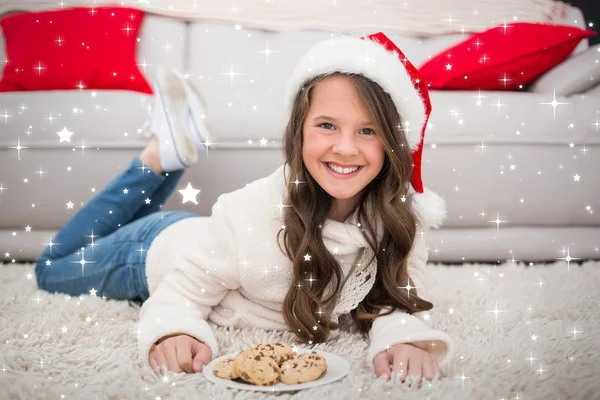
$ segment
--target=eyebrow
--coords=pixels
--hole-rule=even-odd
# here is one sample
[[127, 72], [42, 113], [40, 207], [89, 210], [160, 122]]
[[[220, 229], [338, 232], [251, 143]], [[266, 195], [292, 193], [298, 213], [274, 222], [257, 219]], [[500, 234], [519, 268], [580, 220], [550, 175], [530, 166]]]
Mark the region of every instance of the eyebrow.
[[[318, 116], [313, 118], [313, 120], [315, 120], [324, 119], [333, 121], [337, 123], [339, 121], [332, 117], [326, 116]], [[370, 121], [364, 121], [359, 123], [361, 125], [372, 125], [374, 124]]]

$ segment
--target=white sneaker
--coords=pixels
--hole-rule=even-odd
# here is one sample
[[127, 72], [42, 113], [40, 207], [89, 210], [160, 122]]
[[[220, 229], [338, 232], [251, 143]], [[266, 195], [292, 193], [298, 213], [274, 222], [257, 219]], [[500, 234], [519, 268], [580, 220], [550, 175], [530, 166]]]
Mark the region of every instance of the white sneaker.
[[[145, 109], [149, 119], [145, 121], [141, 128], [142, 133], [146, 138], [150, 138], [154, 134], [150, 128], [153, 121], [153, 113], [152, 111], [154, 107], [148, 104], [148, 98], [143, 98], [141, 102], [144, 109]], [[201, 138], [194, 123], [192, 117], [191, 112], [188, 108], [188, 115], [187, 119], [188, 131], [192, 133], [194, 143], [196, 138], [200, 142]], [[205, 145], [195, 143], [196, 150], [201, 150]]]
[[188, 123], [189, 113], [186, 91], [180, 80], [173, 70], [160, 67], [157, 70], [154, 92], [154, 101], [155, 100], [150, 128], [146, 136], [156, 135], [159, 142], [159, 156], [161, 167], [164, 171], [172, 171], [189, 167], [197, 162], [198, 156], [196, 148], [193, 142]]
[[190, 130], [197, 150], [201, 150], [209, 146], [213, 141], [214, 137], [211, 131], [203, 120], [206, 118], [206, 105], [198, 89], [181, 74], [175, 70], [175, 73], [180, 80], [185, 90], [187, 98], [191, 122], [191, 126]]

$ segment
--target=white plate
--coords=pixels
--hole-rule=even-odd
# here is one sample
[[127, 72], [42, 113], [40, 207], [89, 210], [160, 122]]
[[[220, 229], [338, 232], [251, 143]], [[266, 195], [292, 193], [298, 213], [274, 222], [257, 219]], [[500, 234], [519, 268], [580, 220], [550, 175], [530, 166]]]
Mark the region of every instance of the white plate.
[[318, 350], [301, 348], [297, 348], [296, 353], [301, 354], [315, 352], [326, 359], [328, 368], [326, 372], [314, 381], [301, 384], [291, 385], [287, 385], [280, 382], [274, 385], [266, 386], [259, 386], [221, 378], [214, 375], [213, 368], [216, 363], [222, 360], [235, 357], [240, 352], [235, 352], [215, 359], [203, 367], [203, 375], [210, 381], [214, 383], [237, 389], [242, 389], [254, 391], [271, 392], [297, 391], [331, 383], [340, 379], [347, 375], [350, 370], [350, 365], [348, 361], [341, 357], [335, 354]]

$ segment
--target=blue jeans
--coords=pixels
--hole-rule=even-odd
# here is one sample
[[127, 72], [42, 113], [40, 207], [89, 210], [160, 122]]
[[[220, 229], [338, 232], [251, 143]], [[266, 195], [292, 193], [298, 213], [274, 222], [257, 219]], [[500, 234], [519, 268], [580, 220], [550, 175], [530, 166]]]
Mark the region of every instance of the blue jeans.
[[73, 296], [91, 294], [112, 299], [147, 301], [149, 294], [145, 271], [145, 259], [152, 240], [166, 227], [182, 219], [199, 216], [185, 211], [159, 211], [174, 189], [184, 173], [183, 169], [161, 174], [156, 173], [143, 164], [139, 156], [135, 156], [127, 168], [115, 178], [98, 194], [87, 203], [54, 237], [36, 261], [35, 272], [39, 288], [47, 291], [65, 293]]

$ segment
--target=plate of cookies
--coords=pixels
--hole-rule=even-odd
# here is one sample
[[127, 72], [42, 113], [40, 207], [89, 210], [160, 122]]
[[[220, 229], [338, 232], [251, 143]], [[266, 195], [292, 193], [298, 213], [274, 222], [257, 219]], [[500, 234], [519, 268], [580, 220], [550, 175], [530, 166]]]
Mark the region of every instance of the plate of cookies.
[[210, 381], [217, 384], [222, 384], [232, 388], [257, 391], [274, 392], [296, 391], [322, 385], [336, 381], [347, 375], [350, 370], [350, 365], [348, 361], [335, 354], [317, 350], [293, 347], [280, 343], [268, 343], [219, 357], [204, 366], [203, 371], [204, 376]]

